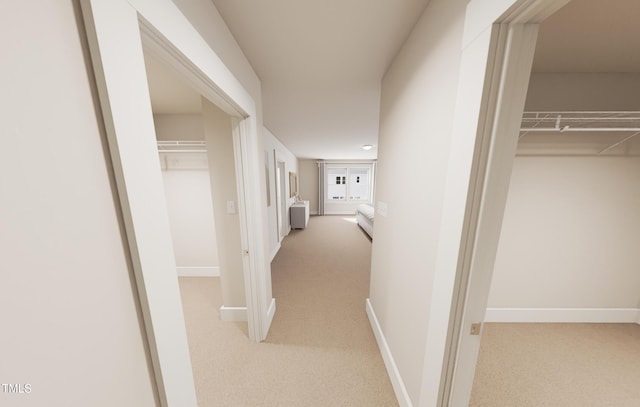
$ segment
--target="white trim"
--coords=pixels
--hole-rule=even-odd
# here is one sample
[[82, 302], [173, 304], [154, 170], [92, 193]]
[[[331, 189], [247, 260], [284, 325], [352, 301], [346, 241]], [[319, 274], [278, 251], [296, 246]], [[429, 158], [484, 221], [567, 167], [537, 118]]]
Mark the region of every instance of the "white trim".
[[241, 244], [244, 253], [243, 262], [244, 287], [248, 313], [248, 335], [251, 340], [259, 342], [267, 336], [263, 329], [268, 303], [264, 300], [270, 275], [264, 273], [267, 257], [264, 251], [264, 236], [261, 232], [262, 224], [262, 207], [263, 201], [261, 193], [262, 180], [261, 167], [257, 164], [263, 151], [258, 149], [259, 144], [256, 104], [252, 97], [218, 56], [187, 20], [187, 26], [182, 27], [182, 21], [176, 21], [184, 17], [172, 2], [166, 0], [149, 2], [145, 0], [128, 0], [136, 5], [139, 14], [140, 28], [145, 49], [174, 68], [205, 97], [231, 116], [238, 197], [238, 211], [240, 227]]
[[247, 255], [243, 257], [243, 270], [248, 311], [248, 332], [250, 340], [261, 341], [267, 336], [264, 328], [269, 302], [265, 299], [270, 277], [267, 270], [262, 221], [261, 169], [258, 163], [262, 152], [256, 122], [258, 113], [252, 97], [171, 0], [82, 0], [81, 4], [107, 139], [122, 216], [146, 334], [145, 344], [152, 362], [158, 402], [161, 406], [196, 406], [197, 402], [177, 278], [166, 205], [157, 203], [165, 202], [143, 55], [143, 47], [173, 68], [196, 89], [233, 117], [234, 147], [242, 162], [236, 162], [242, 246]]
[[266, 324], [267, 331], [268, 331], [272, 323], [276, 310], [276, 303], [275, 298], [272, 298], [267, 312]]
[[259, 280], [253, 268], [257, 260], [253, 249], [250, 249], [251, 242], [255, 235], [249, 228], [250, 222], [247, 211], [251, 201], [247, 197], [248, 191], [244, 188], [252, 186], [249, 166], [249, 148], [246, 134], [249, 130], [250, 122], [232, 116], [232, 132], [238, 199], [241, 244], [243, 253], [242, 257], [244, 281], [253, 283], [245, 284], [245, 294], [247, 315], [244, 320], [248, 321], [248, 332], [251, 339], [261, 342], [264, 338], [261, 333], [260, 308], [260, 293], [256, 292], [254, 285]]
[[272, 252], [271, 254], [270, 261], [274, 261], [273, 260], [279, 251], [281, 247], [281, 241], [277, 242], [276, 246]]
[[487, 308], [484, 322], [520, 323], [639, 323], [640, 315], [640, 309], [632, 308]]
[[172, 34], [182, 34], [187, 41], [193, 40], [197, 33], [172, 2], [166, 1], [147, 2], [154, 10], [162, 9], [167, 13], [155, 17], [142, 12], [128, 0], [83, 0], [81, 4], [105, 129], [125, 233], [146, 334], [145, 345], [152, 363], [158, 405], [196, 407], [197, 401], [177, 277], [168, 216], [165, 201], [143, 55], [140, 18], [144, 17], [150, 26], [159, 21], [170, 27]]
[[388, 345], [381, 327], [374, 311], [369, 298], [366, 298], [366, 312], [384, 362], [388, 374], [398, 402], [401, 407], [412, 407], [413, 405], [407, 391], [401, 376], [390, 349]]
[[220, 269], [217, 265], [213, 267], [176, 267], [177, 273], [179, 277], [220, 277]]
[[228, 307], [224, 306], [221, 306], [219, 311], [220, 315], [220, 320], [228, 322], [247, 322], [248, 318], [247, 307]]
[[[502, 222], [517, 143], [517, 137], [512, 137], [519, 129], [524, 106], [537, 35], [538, 26], [534, 24], [525, 25], [497, 24], [487, 30], [468, 46], [463, 55], [463, 73], [468, 69], [480, 71], [475, 73], [479, 79], [481, 72], [486, 79], [478, 89], [477, 80], [472, 88], [475, 92], [458, 88], [458, 96], [463, 98], [461, 107], [465, 106], [465, 99], [474, 101], [474, 119], [470, 124], [477, 126], [477, 131], [454, 125], [454, 138], [466, 137], [465, 148], [476, 144], [475, 150], [465, 149], [466, 158], [461, 155], [462, 149], [457, 149], [458, 159], [450, 161], [450, 165], [472, 164], [470, 173], [465, 182], [458, 178], [457, 196], [462, 196], [467, 189], [467, 203], [464, 212], [459, 208], [455, 218], [445, 219], [441, 225], [449, 235], [455, 229], [460, 246], [452, 308], [454, 323], [449, 324], [448, 346], [444, 370], [447, 375], [441, 383], [442, 405], [460, 406], [469, 404], [476, 363], [480, 345], [480, 336], [469, 335], [471, 323], [483, 321]], [[426, 354], [425, 359], [425, 371], [429, 371], [435, 383], [440, 373]], [[471, 140], [455, 130], [469, 131], [477, 136], [475, 140]], [[434, 398], [432, 388], [425, 399], [426, 405]], [[456, 208], [445, 201], [448, 212]], [[456, 111], [456, 122], [463, 120]], [[438, 311], [432, 303], [431, 312]], [[479, 64], [480, 60], [487, 61], [484, 65]], [[457, 266], [449, 264], [447, 270]], [[447, 306], [443, 300], [439, 307]], [[486, 66], [487, 71], [481, 71], [482, 66]], [[433, 329], [429, 328], [428, 339]], [[451, 262], [454, 258], [443, 258]]]
[[[445, 200], [442, 224], [445, 228], [439, 237], [440, 247], [446, 250], [439, 254], [433, 286], [434, 298], [442, 299], [437, 304], [433, 299], [430, 310], [439, 320], [430, 315], [420, 406], [460, 406], [469, 404], [480, 340], [479, 336], [469, 335], [469, 325], [482, 320], [484, 316], [515, 150], [516, 142], [511, 135], [518, 129], [524, 106], [537, 34], [537, 24], [565, 4], [569, 0], [495, 0], [489, 6], [485, 0], [471, 0], [467, 6], [463, 43], [463, 49], [451, 152], [449, 173], [459, 175], [450, 180], [447, 176]], [[454, 238], [460, 242], [449, 315], [439, 315], [438, 310], [446, 307], [451, 287], [447, 275], [453, 274], [452, 258], [449, 251]], [[442, 370], [433, 362], [440, 360], [440, 326], [431, 321], [449, 322]], [[466, 191], [467, 200], [462, 228], [459, 222], [463, 213], [457, 206], [462, 191]], [[437, 401], [434, 393], [439, 380]], [[470, 175], [465, 179], [460, 176], [463, 172]], [[448, 194], [455, 198], [448, 203]], [[467, 150], [473, 140], [473, 150]], [[471, 160], [471, 172], [466, 168]]]

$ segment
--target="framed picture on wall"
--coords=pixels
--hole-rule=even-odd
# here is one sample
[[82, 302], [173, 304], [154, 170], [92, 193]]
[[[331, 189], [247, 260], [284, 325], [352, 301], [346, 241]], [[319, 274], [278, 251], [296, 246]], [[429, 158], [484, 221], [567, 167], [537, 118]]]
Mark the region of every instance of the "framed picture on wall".
[[293, 172], [289, 172], [289, 179], [290, 193], [290, 197], [293, 197], [297, 196], [298, 192], [298, 181], [297, 174]]
[[265, 177], [266, 183], [266, 196], [267, 206], [269, 207], [271, 206], [271, 202], [269, 176], [269, 155], [268, 151], [265, 151], [264, 154]]

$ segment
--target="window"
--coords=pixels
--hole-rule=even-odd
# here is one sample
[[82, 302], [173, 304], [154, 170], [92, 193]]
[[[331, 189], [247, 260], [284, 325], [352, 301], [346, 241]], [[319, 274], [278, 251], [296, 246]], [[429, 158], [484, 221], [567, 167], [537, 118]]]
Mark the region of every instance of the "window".
[[371, 168], [353, 167], [344, 168], [330, 167], [327, 170], [327, 201], [370, 201], [370, 174]]
[[327, 168], [327, 178], [328, 188], [327, 199], [336, 201], [345, 200], [347, 195], [347, 187], [346, 182], [347, 172], [348, 172], [346, 168]]

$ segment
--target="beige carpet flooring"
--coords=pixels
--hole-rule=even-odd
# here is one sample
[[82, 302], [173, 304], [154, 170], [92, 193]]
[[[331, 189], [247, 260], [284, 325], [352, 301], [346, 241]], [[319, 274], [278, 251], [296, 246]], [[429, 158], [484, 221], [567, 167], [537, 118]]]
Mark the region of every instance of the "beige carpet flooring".
[[268, 339], [260, 345], [247, 340], [246, 324], [219, 321], [219, 308], [222, 304], [219, 278], [179, 278], [197, 394], [200, 407], [219, 406], [323, 406], [398, 406], [365, 312], [365, 299], [368, 295], [371, 245], [367, 237], [356, 225], [353, 217], [312, 217], [306, 230], [294, 231], [283, 241], [282, 247], [272, 264], [273, 294], [276, 299], [277, 310]]
[[561, 407], [640, 407], [640, 325], [634, 324], [487, 324], [484, 328], [471, 403], [472, 407], [493, 407], [497, 406], [538, 407], [548, 406]]

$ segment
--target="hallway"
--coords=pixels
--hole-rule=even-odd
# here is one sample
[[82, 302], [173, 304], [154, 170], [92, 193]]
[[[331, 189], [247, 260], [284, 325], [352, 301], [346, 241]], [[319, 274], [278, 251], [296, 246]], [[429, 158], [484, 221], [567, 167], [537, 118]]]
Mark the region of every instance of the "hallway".
[[219, 278], [179, 278], [199, 406], [398, 406], [365, 312], [364, 302], [369, 290], [371, 243], [352, 217], [327, 216], [311, 218], [306, 230], [293, 230], [284, 241], [272, 264], [273, 292], [277, 302], [277, 311], [267, 340], [261, 344], [252, 343], [247, 338], [246, 325], [220, 321], [217, 314], [221, 303]]

